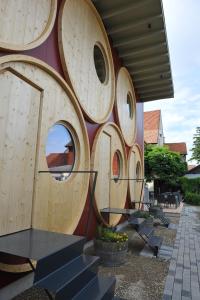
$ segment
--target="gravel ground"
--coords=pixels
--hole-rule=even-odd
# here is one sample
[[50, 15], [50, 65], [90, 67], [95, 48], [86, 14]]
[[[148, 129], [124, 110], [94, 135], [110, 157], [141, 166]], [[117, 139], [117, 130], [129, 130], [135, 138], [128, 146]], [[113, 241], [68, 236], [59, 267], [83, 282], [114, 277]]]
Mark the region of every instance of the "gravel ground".
[[[117, 281], [116, 286], [116, 295], [124, 299], [129, 300], [160, 300], [162, 299], [165, 282], [166, 277], [168, 273], [169, 261], [165, 261], [157, 258], [153, 258], [145, 257], [139, 255], [144, 246], [144, 243], [138, 235], [131, 228], [127, 227], [124, 231], [128, 233], [129, 239], [129, 251], [127, 255], [127, 262], [123, 265], [119, 267], [106, 267], [100, 266], [99, 272], [106, 275], [114, 275]], [[163, 238], [163, 244], [170, 246], [173, 246], [176, 236], [176, 230], [167, 228], [163, 226], [159, 225], [161, 223], [156, 220], [157, 226], [155, 226], [155, 235], [162, 236]], [[178, 224], [179, 220], [179, 215], [175, 214], [169, 214], [170, 219], [173, 224]]]
[[[129, 236], [129, 250], [127, 254], [127, 260], [124, 265], [117, 267], [107, 267], [99, 266], [99, 273], [106, 275], [114, 275], [116, 278], [116, 295], [126, 300], [161, 300], [163, 293], [165, 281], [168, 272], [169, 262], [156, 258], [143, 257], [139, 255], [144, 246], [144, 243], [135, 231], [129, 227], [124, 230]], [[32, 288], [15, 298], [14, 300], [45, 300], [49, 299], [44, 290]], [[164, 238], [163, 244], [173, 246], [176, 235], [176, 230], [166, 228], [159, 225], [155, 227], [155, 234]], [[177, 224], [179, 221], [179, 215], [169, 215], [172, 223]], [[94, 256], [94, 251], [92, 247], [87, 249], [86, 253]], [[89, 298], [84, 300], [90, 300]]]
[[[166, 277], [168, 272], [169, 262], [165, 261], [155, 258], [144, 257], [139, 255], [144, 246], [144, 243], [138, 235], [138, 234], [128, 227], [124, 230], [129, 234], [129, 251], [127, 255], [127, 262], [123, 265], [119, 267], [106, 267], [100, 266], [99, 273], [107, 275], [114, 275], [116, 278], [116, 295], [124, 299], [129, 300], [161, 300], [162, 298], [164, 287]], [[166, 241], [170, 241], [170, 244], [172, 244], [176, 235], [175, 230], [169, 230], [165, 227], [157, 226], [155, 229], [155, 234], [164, 236], [165, 245]]]
[[[162, 227], [159, 220], [157, 220], [153, 223], [158, 224], [160, 225], [156, 226], [155, 227], [155, 235], [163, 237], [163, 244], [168, 246], [172, 246], [173, 247], [175, 241], [176, 235], [176, 230], [174, 229], [170, 229], [163, 226]], [[178, 214], [170, 214], [166, 213], [166, 215], [171, 221], [171, 223], [176, 224], [178, 225], [180, 217], [180, 215]]]
[[36, 288], [32, 288], [25, 291], [25, 292], [14, 298], [12, 299], [15, 300], [49, 300], [49, 298], [46, 293], [43, 289]]
[[129, 250], [127, 257], [127, 262], [123, 265], [119, 267], [114, 267], [110, 268], [100, 266], [99, 273], [107, 275], [115, 275], [117, 280], [116, 287], [116, 295], [124, 299], [131, 300], [161, 300], [163, 294], [165, 279], [167, 275], [168, 271], [168, 262], [162, 261], [158, 259], [154, 258], [149, 258], [135, 255]]

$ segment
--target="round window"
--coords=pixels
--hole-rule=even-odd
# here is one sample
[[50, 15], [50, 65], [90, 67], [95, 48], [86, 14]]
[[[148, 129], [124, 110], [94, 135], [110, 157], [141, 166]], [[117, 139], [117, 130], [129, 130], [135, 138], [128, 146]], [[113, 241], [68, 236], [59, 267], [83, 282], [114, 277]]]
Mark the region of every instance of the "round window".
[[127, 96], [127, 106], [128, 114], [130, 119], [133, 119], [133, 102], [132, 97], [130, 93], [128, 93]]
[[121, 170], [121, 161], [120, 156], [117, 150], [114, 154], [112, 164], [112, 168], [113, 178], [116, 179], [116, 180], [120, 178]]
[[97, 45], [95, 45], [94, 48], [93, 54], [94, 58], [94, 62], [97, 75], [101, 83], [105, 83], [107, 80], [107, 65], [105, 60], [105, 56], [102, 51], [100, 47]]
[[73, 168], [75, 160], [75, 146], [74, 141], [72, 135], [67, 127], [62, 124], [55, 124], [49, 129], [46, 146], [46, 158], [49, 171], [51, 171], [54, 178], [59, 181], [63, 181], [66, 180]]

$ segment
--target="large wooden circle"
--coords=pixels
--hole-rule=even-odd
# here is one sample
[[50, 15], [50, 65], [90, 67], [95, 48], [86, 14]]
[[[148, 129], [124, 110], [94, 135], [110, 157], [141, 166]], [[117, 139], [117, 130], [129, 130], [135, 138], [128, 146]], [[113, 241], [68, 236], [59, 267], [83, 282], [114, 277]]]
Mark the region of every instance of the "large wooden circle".
[[[0, 58], [0, 82], [2, 82], [2, 86], [0, 99], [2, 104], [1, 109], [0, 120], [2, 125], [0, 131], [2, 142], [2, 148], [6, 141], [5, 126], [10, 126], [15, 127], [12, 122], [16, 122], [16, 127], [12, 145], [17, 146], [19, 143], [15, 138], [18, 132], [20, 138], [22, 129], [27, 130], [20, 127], [20, 119], [26, 114], [29, 97], [32, 101], [32, 106], [28, 112], [29, 117], [30, 111], [34, 111], [34, 107], [37, 102], [39, 103], [39, 113], [34, 115], [38, 123], [37, 132], [34, 134], [33, 126], [28, 116], [27, 122], [23, 128], [30, 127], [30, 141], [24, 143], [27, 148], [26, 153], [33, 151], [37, 153], [35, 161], [31, 162], [34, 166], [35, 182], [27, 182], [27, 178], [26, 169], [29, 165], [30, 161], [16, 159], [17, 153], [12, 154], [12, 149], [8, 150], [9, 161], [1, 157], [3, 161], [1, 173], [3, 182], [1, 188], [8, 190], [12, 188], [11, 184], [16, 181], [16, 166], [24, 168], [24, 173], [20, 175], [22, 180], [27, 187], [25, 191], [27, 194], [33, 185], [33, 205], [31, 213], [31, 207], [26, 207], [28, 201], [17, 196], [17, 191], [14, 199], [7, 197], [10, 203], [8, 208], [2, 191], [0, 202], [1, 202], [0, 235], [24, 229], [29, 228], [29, 220], [27, 220], [28, 215], [32, 214], [32, 226], [36, 228], [65, 233], [73, 233], [78, 223], [84, 208], [89, 184], [89, 174], [71, 174], [66, 181], [56, 181], [50, 173], [39, 173], [39, 171], [48, 171], [45, 151], [48, 132], [52, 125], [60, 121], [68, 126], [75, 142], [76, 154], [75, 162], [73, 170], [77, 171], [90, 169], [90, 158], [88, 137], [83, 116], [76, 99], [73, 93], [65, 82], [51, 67], [39, 60], [31, 57], [20, 55], [11, 55]], [[18, 109], [12, 109], [11, 113], [6, 112], [8, 109], [6, 103], [12, 103], [18, 101]], [[28, 147], [36, 134], [36, 143]], [[25, 151], [21, 145], [19, 153], [19, 157]], [[12, 164], [12, 172], [9, 171], [10, 165], [6, 169], [6, 164]], [[3, 219], [3, 215], [7, 216], [8, 224]], [[9, 116], [8, 122], [3, 120]], [[24, 163], [24, 167], [20, 165]]]
[[118, 73], [116, 88], [116, 108], [118, 120], [125, 141], [128, 146], [132, 146], [134, 144], [136, 133], [136, 99], [133, 85], [132, 80], [128, 71], [125, 67], [121, 67]]
[[128, 189], [130, 201], [132, 202], [136, 202], [141, 201], [141, 200], [143, 184], [142, 180], [138, 181], [134, 179], [143, 179], [144, 175], [143, 165], [143, 161], [142, 152], [139, 145], [135, 144], [130, 150], [129, 152], [128, 159], [128, 168], [129, 178], [135, 180], [130, 180]]
[[[59, 46], [62, 64], [66, 78], [70, 81], [76, 95], [83, 110], [90, 121], [98, 123], [104, 123], [108, 118], [113, 108], [115, 92], [115, 83], [114, 70], [111, 49], [105, 29], [101, 19], [95, 8], [90, 0], [66, 0], [62, 2], [59, 17]], [[96, 45], [100, 48], [106, 65], [107, 73], [105, 83], [102, 83], [98, 78], [94, 62], [94, 46]]]
[[113, 158], [116, 152], [117, 152], [120, 158], [120, 178], [127, 178], [127, 162], [125, 145], [120, 131], [118, 127], [113, 123], [108, 123], [102, 126], [101, 126], [96, 135], [92, 149], [91, 159], [91, 163], [92, 169], [98, 171], [98, 175], [96, 188], [95, 193], [95, 203], [97, 215], [101, 222], [110, 225], [116, 225], [120, 219], [121, 215], [111, 214], [110, 217], [109, 224], [108, 224], [107, 220], [103, 217], [100, 211], [101, 209], [109, 207], [114, 208], [124, 208], [126, 200], [128, 181], [120, 181], [116, 182], [113, 180], [114, 176], [113, 175], [112, 169]]
[[40, 45], [46, 40], [50, 33], [53, 27], [55, 21], [57, 8], [57, 0], [0, 0], [0, 49], [5, 49], [11, 51], [22, 51], [34, 48]]

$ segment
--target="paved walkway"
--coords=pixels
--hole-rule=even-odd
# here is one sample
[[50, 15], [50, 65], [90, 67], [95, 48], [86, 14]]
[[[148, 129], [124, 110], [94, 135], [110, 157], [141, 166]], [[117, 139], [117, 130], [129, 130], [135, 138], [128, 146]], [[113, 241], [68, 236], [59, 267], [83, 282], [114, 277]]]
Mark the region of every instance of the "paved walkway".
[[172, 256], [170, 263], [168, 275], [166, 280], [164, 293], [163, 300], [200, 300], [200, 208], [186, 205], [183, 209], [181, 215], [174, 246]]

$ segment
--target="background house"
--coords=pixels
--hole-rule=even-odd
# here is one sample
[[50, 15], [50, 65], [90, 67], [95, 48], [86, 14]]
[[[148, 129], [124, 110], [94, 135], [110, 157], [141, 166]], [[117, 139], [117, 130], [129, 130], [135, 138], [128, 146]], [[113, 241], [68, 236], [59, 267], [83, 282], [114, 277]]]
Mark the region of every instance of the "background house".
[[188, 179], [199, 178], [200, 176], [200, 165], [196, 165], [198, 166], [194, 166], [194, 167], [189, 169], [187, 173], [186, 172], [185, 177], [190, 178]]
[[187, 151], [187, 147], [185, 142], [179, 142], [177, 143], [165, 143], [165, 147], [166, 145], [169, 149], [169, 150], [180, 154], [182, 158], [183, 161], [186, 162]]
[[164, 139], [163, 125], [162, 121], [161, 110], [154, 110], [156, 111], [152, 111], [144, 112], [144, 141], [148, 144], [152, 144], [156, 145], [163, 146], [165, 138]]

